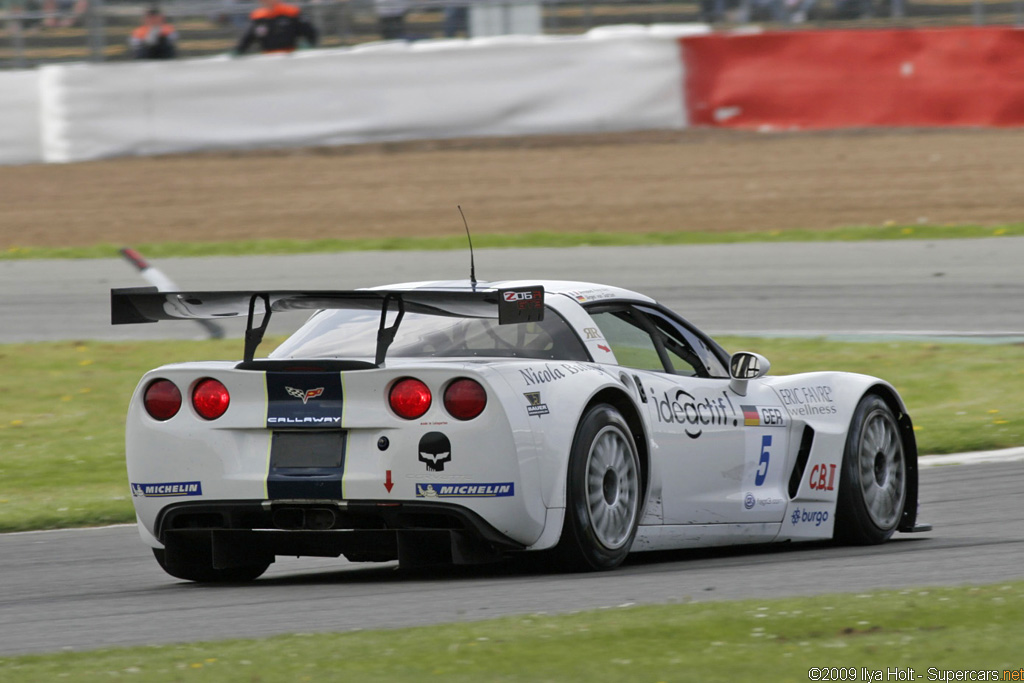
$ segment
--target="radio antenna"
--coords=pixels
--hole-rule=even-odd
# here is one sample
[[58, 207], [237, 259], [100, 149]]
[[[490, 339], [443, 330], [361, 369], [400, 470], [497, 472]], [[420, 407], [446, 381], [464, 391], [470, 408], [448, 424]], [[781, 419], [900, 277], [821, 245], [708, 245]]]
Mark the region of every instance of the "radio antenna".
[[472, 289], [475, 293], [477, 282], [475, 272], [475, 265], [472, 242], [470, 232], [468, 227], [468, 223], [462, 210], [460, 205], [456, 205], [463, 220], [469, 244], [471, 261], [470, 278]]

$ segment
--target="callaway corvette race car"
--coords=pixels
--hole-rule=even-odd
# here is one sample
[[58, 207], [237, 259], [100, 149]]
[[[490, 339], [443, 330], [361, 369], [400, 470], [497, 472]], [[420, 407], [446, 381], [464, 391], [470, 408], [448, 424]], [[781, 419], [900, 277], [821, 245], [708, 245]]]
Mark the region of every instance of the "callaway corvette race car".
[[[244, 357], [240, 362], [197, 362], [166, 365], [144, 375], [130, 402], [126, 431], [127, 467], [140, 533], [168, 574], [193, 581], [236, 581], [256, 578], [281, 554], [409, 563], [483, 563], [517, 551], [549, 550], [568, 569], [611, 569], [630, 552], [736, 544], [832, 539], [861, 544], [885, 542], [895, 531], [917, 531], [917, 453], [911, 421], [894, 387], [875, 377], [833, 371], [768, 377], [769, 361], [751, 352], [729, 355], [709, 337], [649, 297], [615, 287], [573, 282], [457, 282], [417, 283], [348, 291], [162, 292], [152, 288], [112, 290], [112, 317], [115, 324], [247, 316]], [[273, 311], [315, 310], [304, 325], [265, 358], [255, 355]]]

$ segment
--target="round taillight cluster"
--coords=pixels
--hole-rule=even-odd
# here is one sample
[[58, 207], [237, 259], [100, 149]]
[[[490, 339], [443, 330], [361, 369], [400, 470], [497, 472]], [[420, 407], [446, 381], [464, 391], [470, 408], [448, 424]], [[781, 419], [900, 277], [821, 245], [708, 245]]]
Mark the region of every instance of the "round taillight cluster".
[[210, 378], [206, 378], [201, 380], [196, 384], [192, 394], [193, 407], [200, 416], [208, 420], [213, 420], [222, 416], [226, 411], [230, 403], [230, 395], [227, 389], [220, 381]]
[[[443, 395], [443, 403], [446, 411], [453, 417], [459, 420], [469, 420], [478, 416], [486, 406], [487, 399], [485, 390], [477, 381], [467, 378], [459, 378], [448, 384]], [[428, 386], [418, 379], [407, 377], [399, 380], [393, 385], [389, 394], [389, 406], [399, 416], [406, 419], [416, 419], [424, 415], [432, 405], [432, 395]]]
[[[182, 406], [182, 394], [176, 385], [169, 380], [161, 378], [153, 381], [146, 388], [143, 395], [143, 404], [147, 412], [154, 420], [165, 421], [175, 416]], [[217, 419], [225, 413], [230, 403], [230, 395], [226, 387], [218, 380], [211, 378], [205, 378], [197, 382], [192, 392], [192, 404], [196, 412], [202, 417], [208, 420]]]
[[428, 387], [422, 381], [412, 378], [403, 378], [394, 384], [389, 395], [389, 402], [392, 409], [399, 416], [406, 419], [415, 419], [421, 417], [430, 408], [432, 401], [432, 396]]
[[480, 383], [468, 378], [460, 378], [450, 383], [444, 393], [444, 406], [448, 413], [459, 420], [469, 420], [478, 416], [485, 408], [487, 400], [486, 393]]
[[155, 420], [164, 421], [173, 417], [180, 409], [182, 402], [181, 392], [174, 383], [166, 379], [156, 379], [149, 384], [145, 390], [143, 397], [143, 404], [148, 414]]

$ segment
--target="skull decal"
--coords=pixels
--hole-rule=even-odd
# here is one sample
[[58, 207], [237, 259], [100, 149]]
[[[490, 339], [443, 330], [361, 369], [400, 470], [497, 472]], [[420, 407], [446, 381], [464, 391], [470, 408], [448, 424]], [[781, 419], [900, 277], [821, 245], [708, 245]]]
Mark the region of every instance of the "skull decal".
[[444, 465], [451, 460], [451, 446], [448, 437], [439, 432], [429, 432], [422, 437], [419, 443], [419, 461], [425, 463], [427, 472], [444, 472]]

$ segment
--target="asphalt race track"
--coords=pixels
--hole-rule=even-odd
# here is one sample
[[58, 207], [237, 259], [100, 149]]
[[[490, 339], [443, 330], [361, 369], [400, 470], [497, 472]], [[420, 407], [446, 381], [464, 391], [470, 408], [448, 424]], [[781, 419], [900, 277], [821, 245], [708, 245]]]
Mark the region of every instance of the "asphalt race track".
[[[0, 535], [0, 655], [61, 650], [430, 624], [536, 612], [552, 613], [633, 604], [721, 600], [1024, 579], [1024, 508], [1012, 504], [1021, 489], [1024, 462], [933, 467], [922, 470], [921, 519], [936, 525], [930, 534], [898, 535], [886, 545], [862, 548], [803, 545], [638, 555], [614, 573], [550, 575], [520, 563], [416, 572], [397, 570], [394, 564], [356, 565], [339, 560], [281, 558], [263, 578], [249, 585], [203, 586], [177, 581], [162, 572], [132, 526]], [[712, 332], [861, 334], [866, 333], [964, 335], [1024, 338], [1024, 238], [959, 241], [486, 251], [476, 254], [480, 279], [547, 277], [580, 278], [617, 284], [650, 293]], [[0, 342], [64, 339], [199, 337], [202, 330], [188, 323], [110, 328], [107, 289], [143, 284], [128, 263], [99, 261], [0, 261]], [[462, 252], [397, 252], [232, 259], [170, 259], [156, 264], [188, 289], [347, 288], [421, 279], [466, 277], [469, 262]]]
[[922, 470], [922, 518], [936, 525], [932, 533], [896, 536], [890, 543], [865, 548], [800, 545], [638, 555], [617, 571], [593, 574], [548, 574], [515, 564], [412, 572], [397, 570], [394, 564], [366, 565], [337, 560], [281, 558], [264, 577], [248, 585], [202, 586], [175, 580], [162, 572], [132, 526], [0, 535], [0, 655], [20, 653], [264, 636], [292, 632], [302, 633], [396, 627], [485, 619], [509, 614], [556, 613], [633, 604], [740, 599], [1015, 580], [1024, 578], [1024, 508], [1009, 503], [1019, 494], [1023, 462], [935, 467]]
[[[1024, 335], [1024, 237], [965, 240], [765, 244], [510, 250], [478, 250], [476, 271], [480, 280], [512, 278], [576, 279], [624, 286], [656, 297], [710, 333], [814, 333], [844, 335], [871, 333]], [[109, 323], [109, 288], [145, 286], [133, 267], [120, 259], [64, 261], [0, 261], [0, 343], [69, 339], [109, 339], [202, 338], [203, 330], [190, 322], [112, 327]], [[468, 278], [469, 262], [467, 251], [361, 252], [296, 256], [168, 259], [153, 263], [185, 289], [347, 289], [407, 281]], [[305, 319], [302, 314], [275, 315], [269, 333], [285, 333]], [[235, 325], [228, 333], [240, 337], [245, 325]]]

